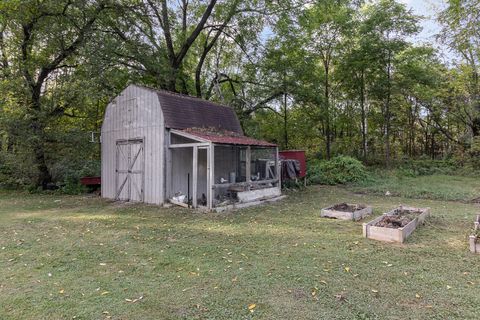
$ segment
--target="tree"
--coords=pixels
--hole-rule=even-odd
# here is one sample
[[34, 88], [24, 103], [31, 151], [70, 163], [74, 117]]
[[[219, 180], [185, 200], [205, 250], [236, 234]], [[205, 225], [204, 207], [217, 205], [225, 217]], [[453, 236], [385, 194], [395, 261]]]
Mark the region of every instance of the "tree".
[[300, 21], [300, 28], [305, 29], [305, 36], [304, 43], [307, 44], [308, 52], [314, 56], [314, 60], [318, 59], [323, 69], [323, 105], [325, 124], [326, 158], [330, 160], [331, 154], [331, 102], [332, 74], [335, 70], [332, 70], [339, 61], [341, 56], [341, 52], [344, 48], [346, 37], [351, 30], [351, 25], [353, 10], [350, 1], [341, 1], [337, 2], [323, 1], [318, 1], [313, 5], [307, 9]]
[[[22, 97], [18, 101], [18, 108], [24, 108], [25, 119], [28, 129], [28, 143], [34, 156], [34, 160], [37, 171], [37, 183], [45, 188], [52, 179], [46, 160], [46, 139], [45, 132], [49, 118], [62, 113], [66, 110], [67, 104], [58, 103], [52, 104], [47, 103], [55, 86], [59, 83], [59, 79], [67, 75], [76, 64], [79, 50], [87, 44], [89, 37], [94, 31], [100, 18], [109, 7], [109, 3], [104, 0], [93, 1], [89, 2], [68, 0], [62, 1], [11, 1], [3, 1], [0, 8], [1, 20], [3, 22], [1, 42], [4, 69], [3, 74], [8, 76], [13, 81], [22, 82], [22, 90], [17, 92]], [[4, 43], [8, 40], [8, 48]]]
[[460, 55], [461, 60], [465, 63], [463, 70], [469, 73], [470, 80], [467, 86], [469, 96], [467, 103], [471, 111], [472, 122], [471, 128], [473, 137], [480, 137], [480, 34], [480, 4], [478, 0], [473, 0], [457, 1], [449, 0], [447, 8], [439, 14], [439, 20], [443, 27], [442, 32], [439, 37], [442, 41]]
[[406, 37], [414, 34], [419, 31], [418, 22], [418, 18], [411, 11], [406, 9], [405, 5], [398, 3], [393, 0], [382, 0], [377, 3], [370, 5], [365, 8], [365, 19], [361, 27], [362, 36], [368, 39], [367, 45], [369, 49], [368, 54], [377, 62], [376, 71], [379, 77], [375, 84], [377, 97], [382, 100], [383, 128], [385, 148], [385, 160], [387, 167], [390, 165], [391, 155], [391, 124], [392, 112], [391, 108], [394, 83], [394, 76], [396, 60], [396, 55], [403, 50], [404, 50], [407, 44]]
[[[199, 97], [204, 95], [204, 84], [202, 80], [202, 74], [206, 61], [217, 45], [223, 39], [228, 39], [243, 50], [247, 50], [242, 42], [248, 37], [248, 30], [260, 30], [263, 20], [262, 15], [266, 14], [268, 5], [262, 1], [254, 1], [226, 0], [222, 1], [210, 0], [206, 2], [198, 0], [194, 1], [184, 0], [180, 1], [178, 5], [169, 4], [166, 0], [143, 0], [136, 6], [125, 5], [122, 10], [125, 14], [121, 20], [114, 23], [115, 32], [126, 46], [117, 50], [117, 55], [123, 64], [133, 69], [139, 70], [152, 77], [152, 84], [157, 87], [173, 91], [180, 91], [184, 93], [193, 93]], [[218, 82], [219, 75], [215, 74]]]

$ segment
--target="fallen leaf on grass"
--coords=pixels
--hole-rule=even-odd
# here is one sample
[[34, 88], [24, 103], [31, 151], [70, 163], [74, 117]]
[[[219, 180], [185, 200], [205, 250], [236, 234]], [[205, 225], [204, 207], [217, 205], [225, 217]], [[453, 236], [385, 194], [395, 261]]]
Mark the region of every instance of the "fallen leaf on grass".
[[60, 292], [58, 293], [63, 294], [64, 293], [64, 289], [62, 289], [58, 291]]
[[350, 268], [348, 267], [346, 267], [344, 268], [346, 272], [350, 272]]
[[125, 299], [126, 302], [135, 303], [143, 299], [143, 296], [138, 297], [140, 298], [130, 299]]
[[254, 312], [255, 307], [256, 309], [256, 304], [250, 304], [248, 305], [248, 309], [250, 312]]
[[109, 294], [109, 291], [105, 291], [101, 293], [101, 295], [105, 295]]

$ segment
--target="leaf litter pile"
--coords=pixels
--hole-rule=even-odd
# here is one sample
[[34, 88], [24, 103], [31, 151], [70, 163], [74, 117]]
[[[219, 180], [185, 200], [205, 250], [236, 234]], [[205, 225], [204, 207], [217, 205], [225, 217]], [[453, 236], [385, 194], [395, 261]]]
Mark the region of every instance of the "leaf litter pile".
[[350, 204], [345, 203], [341, 203], [333, 206], [331, 209], [338, 211], [347, 212], [354, 212], [366, 208], [366, 206], [361, 204], [350, 205]]
[[396, 209], [393, 214], [383, 216], [381, 220], [376, 223], [375, 226], [380, 227], [395, 228], [395, 229], [404, 227], [418, 216], [424, 212], [420, 210], [418, 210]]

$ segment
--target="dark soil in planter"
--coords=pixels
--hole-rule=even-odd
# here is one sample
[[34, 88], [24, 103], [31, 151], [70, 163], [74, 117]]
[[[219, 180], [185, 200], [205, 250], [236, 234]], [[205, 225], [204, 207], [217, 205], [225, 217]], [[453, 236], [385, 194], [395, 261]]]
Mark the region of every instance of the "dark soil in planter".
[[335, 205], [330, 209], [333, 210], [345, 212], [354, 212], [366, 208], [366, 206], [364, 205], [349, 205], [346, 203], [343, 203]]
[[403, 210], [399, 209], [395, 211], [394, 215], [385, 215], [380, 221], [375, 224], [375, 226], [380, 227], [395, 228], [400, 228], [404, 227], [422, 213], [422, 211]]

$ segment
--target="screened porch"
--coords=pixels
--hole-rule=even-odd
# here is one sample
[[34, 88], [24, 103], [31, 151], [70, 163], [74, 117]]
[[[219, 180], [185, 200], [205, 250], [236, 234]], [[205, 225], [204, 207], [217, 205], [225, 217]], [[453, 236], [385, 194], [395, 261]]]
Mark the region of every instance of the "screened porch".
[[167, 172], [167, 197], [172, 203], [180, 206], [220, 211], [227, 209], [246, 206], [281, 196], [279, 179], [278, 150], [277, 145], [224, 131], [200, 129], [172, 130], [168, 133]]

